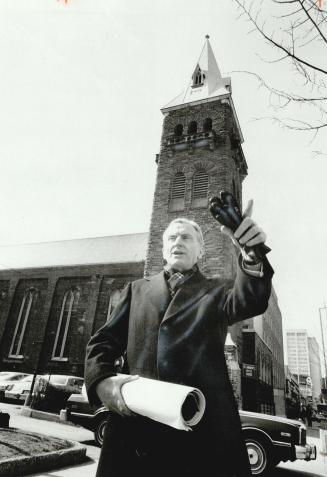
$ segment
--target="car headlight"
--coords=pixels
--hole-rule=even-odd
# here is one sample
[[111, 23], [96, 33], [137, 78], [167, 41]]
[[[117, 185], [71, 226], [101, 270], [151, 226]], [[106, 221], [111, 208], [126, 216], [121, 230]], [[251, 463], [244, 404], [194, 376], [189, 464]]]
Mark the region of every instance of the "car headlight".
[[5, 389], [8, 391], [13, 389], [12, 388], [15, 386], [13, 385], [7, 385]]

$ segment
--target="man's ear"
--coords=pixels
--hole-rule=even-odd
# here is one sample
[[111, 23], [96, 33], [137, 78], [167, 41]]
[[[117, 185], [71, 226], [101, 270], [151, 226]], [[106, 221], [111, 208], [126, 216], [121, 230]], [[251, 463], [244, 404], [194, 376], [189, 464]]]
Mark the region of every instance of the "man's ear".
[[205, 253], [204, 247], [200, 247], [202, 248], [200, 250], [197, 258], [199, 259], [203, 258], [203, 257]]

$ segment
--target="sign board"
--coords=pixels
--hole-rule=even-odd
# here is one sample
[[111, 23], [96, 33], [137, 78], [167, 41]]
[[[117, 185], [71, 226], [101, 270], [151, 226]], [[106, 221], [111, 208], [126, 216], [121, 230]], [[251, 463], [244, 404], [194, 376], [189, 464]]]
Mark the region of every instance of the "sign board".
[[255, 365], [249, 364], [247, 364], [243, 363], [242, 366], [243, 373], [243, 377], [254, 378], [255, 378]]

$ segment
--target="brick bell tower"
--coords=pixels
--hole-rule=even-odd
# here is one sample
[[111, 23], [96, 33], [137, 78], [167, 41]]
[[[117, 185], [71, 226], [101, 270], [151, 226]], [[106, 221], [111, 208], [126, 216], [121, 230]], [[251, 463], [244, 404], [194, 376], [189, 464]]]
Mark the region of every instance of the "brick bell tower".
[[208, 198], [224, 190], [232, 191], [240, 203], [242, 196], [242, 182], [247, 173], [247, 166], [241, 146], [243, 139], [232, 98], [231, 81], [229, 77], [223, 78], [220, 72], [207, 35], [201, 54], [193, 72], [190, 83], [183, 92], [162, 108], [164, 119], [160, 151], [156, 161], [158, 165], [148, 246], [145, 268], [145, 275], [150, 276], [162, 270], [162, 234], [169, 222], [178, 217], [184, 217], [194, 220], [201, 226], [204, 236], [206, 253], [200, 264], [201, 271], [208, 277], [232, 277], [235, 269], [235, 256], [229, 239], [221, 234], [219, 225], [212, 217], [208, 209]]

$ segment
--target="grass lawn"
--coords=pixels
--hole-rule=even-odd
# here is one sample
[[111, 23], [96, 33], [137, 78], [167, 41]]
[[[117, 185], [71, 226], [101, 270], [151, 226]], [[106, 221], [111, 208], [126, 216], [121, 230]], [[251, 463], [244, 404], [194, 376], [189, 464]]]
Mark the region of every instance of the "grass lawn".
[[31, 456], [68, 448], [72, 446], [70, 442], [58, 438], [46, 436], [30, 432], [27, 432], [11, 428], [8, 429], [0, 428], [0, 462], [17, 457], [24, 457]]

